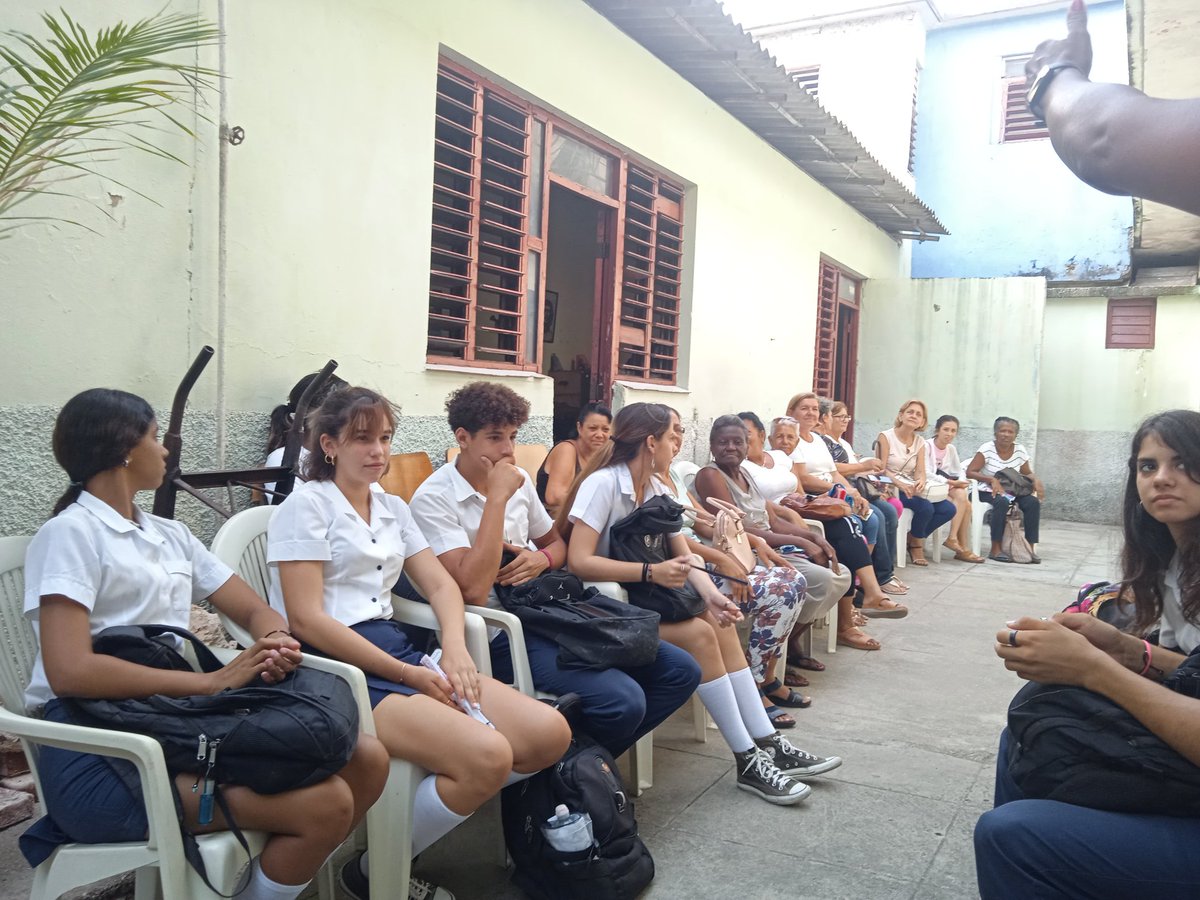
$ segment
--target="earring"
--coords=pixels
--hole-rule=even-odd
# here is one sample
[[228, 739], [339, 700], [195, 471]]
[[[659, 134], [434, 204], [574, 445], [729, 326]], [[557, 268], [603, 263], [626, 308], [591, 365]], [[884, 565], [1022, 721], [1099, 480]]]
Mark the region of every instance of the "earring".
[[327, 452], [324, 457], [325, 462], [330, 465], [336, 465], [336, 458], [332, 458]]
[[130, 460], [129, 458], [125, 458], [123, 462], [123, 467], [128, 467], [130, 464]]

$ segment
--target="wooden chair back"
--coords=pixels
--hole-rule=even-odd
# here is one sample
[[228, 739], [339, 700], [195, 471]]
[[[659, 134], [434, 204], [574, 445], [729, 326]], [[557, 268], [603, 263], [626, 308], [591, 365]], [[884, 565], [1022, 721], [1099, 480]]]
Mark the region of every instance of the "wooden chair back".
[[379, 482], [386, 492], [399, 496], [407, 503], [423, 481], [433, 473], [432, 462], [426, 452], [414, 452], [412, 453], [393, 454], [390, 459], [389, 467]]
[[[550, 451], [544, 444], [518, 444], [515, 449], [515, 465], [525, 471], [532, 479], [536, 479], [536, 474]], [[453, 462], [461, 452], [459, 447], [455, 446], [448, 449], [446, 455], [447, 463]]]

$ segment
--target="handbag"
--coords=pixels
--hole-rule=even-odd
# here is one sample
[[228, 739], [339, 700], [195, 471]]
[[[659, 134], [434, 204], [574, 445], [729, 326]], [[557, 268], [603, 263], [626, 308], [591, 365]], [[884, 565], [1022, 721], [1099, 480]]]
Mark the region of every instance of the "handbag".
[[921, 496], [929, 502], [934, 503], [948, 499], [949, 493], [949, 486], [946, 480], [936, 475], [927, 476], [927, 478]]
[[808, 519], [825, 522], [834, 521], [851, 516], [853, 511], [849, 504], [843, 499], [838, 499], [827, 494], [815, 495], [809, 495], [802, 493], [791, 493], [782, 498], [780, 502], [782, 506], [795, 512]]
[[593, 587], [586, 587], [578, 577], [564, 570], [547, 571], [516, 587], [496, 586], [496, 594], [503, 607], [521, 620], [523, 628], [554, 641], [559, 645], [558, 662], [561, 668], [589, 669], [626, 668], [649, 665], [657, 656], [659, 642], [658, 629], [660, 618], [658, 614], [606, 596]]
[[1090, 615], [1116, 627], [1118, 630], [1131, 632], [1136, 620], [1136, 610], [1131, 594], [1126, 594], [1126, 587], [1123, 582], [1112, 583], [1105, 581], [1086, 584], [1079, 590], [1076, 601], [1063, 609], [1064, 613], [1082, 613]]
[[756, 563], [755, 554], [743, 526], [744, 512], [733, 504], [718, 498], [709, 497], [708, 502], [717, 508], [713, 530], [713, 546], [735, 558], [748, 573], [754, 570]]
[[[658, 564], [674, 557], [668, 546], [667, 536], [681, 531], [683, 507], [667, 496], [657, 494], [628, 515], [612, 525], [609, 530], [609, 554], [615, 560], [644, 564]], [[648, 582], [631, 582], [623, 584], [628, 594], [630, 603], [659, 614], [663, 622], [685, 621], [702, 613], [706, 607], [704, 599], [686, 582], [681, 588], [675, 589]]]
[[[1009, 706], [1008, 725], [1013, 738], [1007, 763], [1010, 776], [1027, 798], [1056, 800], [1086, 807], [1121, 812], [1193, 817], [1200, 816], [1200, 768], [1180, 755], [1123, 708], [1106, 697], [1080, 687], [1030, 683], [1020, 689]], [[1166, 688], [1194, 697], [1200, 696], [1200, 657], [1195, 650], [1163, 683]]]
[[862, 474], [852, 479], [852, 483], [860, 495], [869, 502], [873, 502], [885, 498], [882, 489], [884, 486], [879, 482]]
[[1025, 564], [1032, 563], [1034, 555], [1033, 548], [1026, 538], [1023, 527], [1023, 516], [1016, 504], [1011, 504], [1007, 513], [1001, 544], [1001, 551], [1009, 556], [1014, 563]]
[[1014, 497], [1031, 496], [1034, 492], [1034, 484], [1031, 478], [1023, 474], [1019, 470], [1010, 467], [999, 470], [994, 476], [1006, 492]]

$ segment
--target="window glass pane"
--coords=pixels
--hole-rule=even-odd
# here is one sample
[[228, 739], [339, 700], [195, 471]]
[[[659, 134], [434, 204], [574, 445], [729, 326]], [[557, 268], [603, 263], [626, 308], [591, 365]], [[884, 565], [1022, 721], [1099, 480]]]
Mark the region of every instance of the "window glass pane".
[[551, 172], [572, 180], [589, 189], [607, 196], [614, 196], [616, 180], [616, 165], [614, 159], [555, 128], [551, 142], [550, 163]]
[[535, 251], [529, 251], [527, 256], [526, 279], [525, 343], [526, 363], [537, 363], [539, 336], [540, 308], [540, 254]]
[[545, 122], [534, 119], [532, 125], [530, 168], [529, 201], [529, 233], [535, 237], [541, 237], [544, 170], [544, 156]]

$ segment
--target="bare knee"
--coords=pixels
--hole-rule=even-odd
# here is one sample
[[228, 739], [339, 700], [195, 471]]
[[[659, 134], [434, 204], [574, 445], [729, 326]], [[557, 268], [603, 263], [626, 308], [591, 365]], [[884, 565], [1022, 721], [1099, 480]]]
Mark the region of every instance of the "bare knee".
[[527, 758], [514, 760], [514, 768], [523, 773], [537, 772], [557, 762], [566, 751], [571, 739], [570, 726], [562, 715], [545, 704], [538, 704], [537, 716], [528, 723], [531, 737]]
[[513, 752], [508, 740], [498, 732], [490, 729], [478, 729], [482, 734], [474, 737], [470, 745], [462, 748], [461, 764], [451, 775], [469, 796], [476, 807], [498, 792], [513, 767]]
[[317, 843], [329, 845], [329, 853], [341, 844], [353, 826], [355, 813], [355, 799], [349, 784], [341, 778], [333, 776], [307, 789], [312, 792], [312, 797], [305, 797], [305, 802], [311, 809], [320, 809], [320, 815], [308, 817], [308, 821], [302, 826], [308, 832], [307, 837]]
[[359, 795], [358, 799], [368, 805], [374, 802], [382, 792], [389, 772], [390, 757], [384, 744], [375, 736], [364, 733], [360, 733], [355, 750], [344, 772], [353, 782], [352, 789]]

